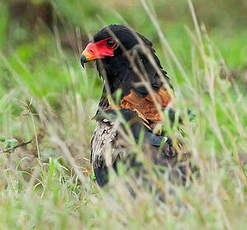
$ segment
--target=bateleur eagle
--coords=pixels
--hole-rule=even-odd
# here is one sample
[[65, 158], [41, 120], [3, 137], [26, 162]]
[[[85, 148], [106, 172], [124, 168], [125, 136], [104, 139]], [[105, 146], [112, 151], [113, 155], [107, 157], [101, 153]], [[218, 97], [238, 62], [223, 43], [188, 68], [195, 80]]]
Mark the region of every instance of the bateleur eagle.
[[[154, 164], [173, 167], [177, 160], [177, 152], [173, 146], [171, 139], [165, 136], [165, 133], [154, 127], [162, 121], [161, 111], [166, 110], [172, 102], [171, 87], [166, 71], [164, 71], [150, 41], [142, 35], [123, 25], [109, 25], [94, 35], [93, 41], [88, 44], [81, 55], [81, 63], [84, 68], [84, 63], [95, 60], [97, 69], [104, 82], [104, 87], [95, 118], [98, 122], [91, 141], [91, 160], [93, 169], [97, 183], [101, 186], [105, 185], [109, 181], [108, 168], [111, 167], [116, 171], [118, 161], [126, 162], [129, 145], [123, 136], [127, 132], [124, 123], [128, 123], [128, 127], [136, 143], [143, 134], [143, 150], [144, 154], [149, 154]], [[175, 116], [173, 108], [168, 110], [169, 118], [173, 121]], [[131, 157], [130, 166], [140, 165]], [[117, 117], [122, 117], [121, 122]]]

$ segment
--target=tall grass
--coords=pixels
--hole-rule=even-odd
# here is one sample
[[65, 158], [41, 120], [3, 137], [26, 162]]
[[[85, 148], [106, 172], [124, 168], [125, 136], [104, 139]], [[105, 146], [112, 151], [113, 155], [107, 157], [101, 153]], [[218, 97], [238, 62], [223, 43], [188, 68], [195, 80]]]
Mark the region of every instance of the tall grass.
[[[161, 189], [166, 201], [162, 203], [157, 197], [155, 190], [145, 189], [129, 178], [112, 176], [110, 185], [100, 190], [90, 174], [91, 167], [89, 162], [90, 140], [95, 123], [91, 118], [96, 110], [101, 86], [97, 78], [97, 74], [91, 70], [81, 71], [77, 57], [66, 56], [60, 48], [59, 39], [52, 57], [42, 57], [45, 64], [34, 71], [25, 62], [25, 58], [1, 56], [1, 64], [13, 85], [9, 91], [4, 93], [0, 101], [1, 131], [2, 139], [0, 152], [0, 188], [0, 229], [154, 229], [246, 229], [246, 170], [242, 160], [246, 151], [247, 128], [246, 107], [246, 93], [239, 85], [220, 78], [222, 57], [208, 35], [205, 27], [199, 24], [191, 0], [188, 4], [194, 24], [194, 29], [185, 34], [190, 42], [189, 55], [191, 66], [184, 66], [170, 45], [169, 41], [164, 35], [152, 6], [142, 0], [143, 7], [156, 30], [163, 56], [166, 61], [174, 88], [177, 109], [184, 119], [183, 137], [187, 150], [192, 153], [191, 162], [199, 168], [200, 175], [193, 178], [193, 182], [184, 186], [172, 184], [166, 176], [158, 178], [151, 174], [149, 176], [155, 188]], [[32, 139], [32, 143], [16, 149], [5, 151], [9, 142], [13, 137], [20, 143]], [[135, 189], [136, 197], [131, 196], [125, 183], [127, 179]], [[186, 115], [189, 107], [196, 116], [192, 123]], [[53, 46], [55, 42], [40, 41], [40, 47]], [[177, 130], [171, 130], [171, 135], [176, 135]], [[58, 84], [57, 78], [63, 78]], [[50, 94], [50, 88], [54, 94]]]

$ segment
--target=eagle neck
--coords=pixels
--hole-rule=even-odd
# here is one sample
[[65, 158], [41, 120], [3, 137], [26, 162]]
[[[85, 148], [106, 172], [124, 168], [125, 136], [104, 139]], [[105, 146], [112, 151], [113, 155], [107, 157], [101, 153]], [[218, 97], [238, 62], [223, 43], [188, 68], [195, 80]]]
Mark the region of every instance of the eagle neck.
[[105, 88], [109, 90], [111, 95], [115, 95], [113, 94], [119, 89], [121, 90], [123, 95], [124, 95], [128, 94], [132, 86], [131, 71], [130, 65], [127, 59], [123, 57], [113, 57], [108, 59], [108, 58], [102, 60], [102, 64], [100, 65], [104, 68], [98, 68], [99, 74], [103, 77], [105, 84], [104, 83]]

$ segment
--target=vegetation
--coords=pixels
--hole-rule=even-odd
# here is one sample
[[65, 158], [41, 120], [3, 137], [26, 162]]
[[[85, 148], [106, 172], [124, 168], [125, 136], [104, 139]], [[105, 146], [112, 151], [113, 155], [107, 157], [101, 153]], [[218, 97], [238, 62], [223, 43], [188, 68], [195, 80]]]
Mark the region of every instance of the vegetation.
[[[246, 0], [239, 0], [237, 5], [234, 0], [196, 1], [171, 0], [163, 1], [129, 0], [121, 1], [109, 0], [105, 1], [55, 0], [49, 2], [38, 0], [0, 2], [0, 223], [0, 229], [139, 229], [246, 229], [246, 218], [247, 168], [244, 163], [247, 146], [247, 115], [246, 98], [247, 76], [246, 67], [247, 61]], [[92, 119], [96, 110], [101, 91], [102, 84], [93, 65], [82, 70], [80, 66], [79, 53], [86, 43], [87, 37], [109, 23], [128, 24], [152, 41], [164, 68], [167, 70], [175, 90], [177, 109], [185, 118], [183, 129], [187, 151], [192, 152], [191, 162], [200, 169], [200, 177], [194, 176], [193, 181], [185, 186], [174, 185], [166, 178], [152, 178], [155, 187], [162, 188], [166, 202], [157, 201], [156, 194], [141, 188], [136, 189], [136, 199], [131, 196], [125, 185], [126, 178], [113, 178], [111, 185], [100, 190], [94, 181], [89, 160], [90, 152], [90, 138], [96, 123]], [[189, 107], [196, 116], [191, 123], [186, 117], [186, 112]], [[175, 129], [170, 129], [170, 135], [179, 135]], [[51, 9], [52, 20], [46, 13]]]

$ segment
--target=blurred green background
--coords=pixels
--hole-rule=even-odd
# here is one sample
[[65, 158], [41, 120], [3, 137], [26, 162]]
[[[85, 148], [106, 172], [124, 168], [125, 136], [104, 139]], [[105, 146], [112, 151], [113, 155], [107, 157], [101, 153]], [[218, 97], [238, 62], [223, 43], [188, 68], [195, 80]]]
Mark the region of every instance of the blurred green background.
[[[13, 0], [11, 1], [0, 1], [0, 98], [12, 90], [20, 99], [23, 95], [23, 90], [28, 89], [30, 93], [40, 98], [45, 97], [58, 110], [61, 106], [61, 101], [65, 93], [75, 87], [85, 101], [88, 97], [98, 98], [101, 92], [100, 90], [90, 90], [100, 88], [100, 80], [96, 77], [83, 79], [79, 62], [79, 54], [92, 34], [104, 26], [114, 23], [128, 24], [152, 41], [165, 69], [172, 75], [172, 70], [170, 70], [165, 57], [166, 51], [162, 52], [156, 30], [146, 13], [140, 1], [136, 0], [130, 0], [120, 1], [112, 0], [98, 1], [72, 0], [68, 1], [64, 0]], [[246, 28], [247, 16], [247, 4], [245, 0], [220, 0], [214, 1], [198, 0], [193, 1], [196, 13], [200, 24], [205, 26], [217, 52], [221, 53], [223, 63], [230, 67], [230, 78], [238, 81], [241, 85], [246, 84], [245, 68], [247, 64], [247, 32]], [[170, 45], [187, 72], [191, 75], [191, 39], [188, 31], [193, 30], [192, 17], [186, 0], [154, 0], [152, 6], [161, 27]], [[10, 110], [18, 115], [21, 111], [14, 104], [18, 102], [14, 101], [11, 105], [7, 103], [4, 110]], [[94, 76], [98, 75], [93, 68], [87, 70]], [[71, 79], [71, 66], [73, 66], [74, 79]], [[179, 82], [183, 82], [178, 73], [176, 77]], [[86, 83], [90, 87], [84, 87]]]
[[[239, 153], [246, 153], [247, 145], [247, 109], [246, 105], [247, 91], [247, 0], [194, 0], [193, 3], [202, 33], [202, 43], [198, 40], [187, 0], [147, 0], [150, 9], [154, 14], [167, 40], [184, 72], [175, 64], [167, 46], [162, 45], [158, 33], [146, 12], [140, 0], [11, 0], [1, 0], [0, 6], [0, 229], [143, 229], [143, 225], [148, 229], [200, 229], [246, 229], [246, 207], [247, 167], [243, 168], [239, 160]], [[192, 161], [200, 168], [201, 176], [189, 187], [173, 186], [167, 181], [159, 180], [176, 192], [172, 193], [167, 189], [168, 203], [156, 205], [150, 193], [143, 193], [134, 200], [125, 197], [117, 185], [110, 188], [111, 196], [99, 189], [91, 178], [90, 171], [90, 139], [96, 123], [91, 119], [95, 114], [102, 87], [102, 83], [93, 64], [88, 64], [83, 71], [80, 65], [80, 53], [92, 35], [104, 26], [116, 23], [127, 24], [151, 40], [165, 70], [167, 71], [173, 85], [179, 111], [186, 111], [190, 107], [197, 117], [184, 126], [184, 140], [189, 151], [193, 154]], [[13, 150], [8, 148], [28, 140], [33, 140], [29, 144]], [[214, 161], [217, 156], [220, 161]]]
[[[71, 82], [66, 73], [67, 68], [66, 63], [71, 63], [78, 66], [76, 76], [81, 79], [79, 60], [79, 53], [86, 44], [88, 37], [104, 26], [113, 23], [127, 23], [152, 41], [165, 67], [166, 61], [159, 48], [159, 39], [156, 31], [139, 0], [127, 0], [123, 1], [109, 0], [102, 1], [96, 0], [92, 1], [78, 0], [55, 0], [51, 1], [39, 0], [14, 0], [0, 2], [0, 41], [1, 55], [4, 60], [1, 61], [1, 86], [1, 97], [7, 91], [14, 88], [16, 84], [6, 68], [5, 61], [20, 75], [23, 82], [38, 96], [46, 96], [54, 99], [55, 95], [62, 92], [68, 88]], [[247, 35], [246, 25], [247, 19], [247, 4], [245, 0], [220, 0], [214, 1], [198, 0], [193, 2], [200, 24], [205, 24], [210, 38], [222, 55], [227, 65], [237, 70], [243, 69], [247, 64], [247, 45], [246, 41]], [[169, 43], [184, 66], [191, 67], [191, 53], [190, 40], [187, 30], [193, 30], [192, 20], [187, 1], [181, 0], [156, 0], [152, 2], [163, 32], [167, 37]]]
[[[45, 101], [57, 116], [57, 120], [61, 121], [63, 129], [72, 134], [76, 132], [78, 124], [74, 123], [75, 129], [69, 122], [72, 116], [68, 111], [72, 113], [79, 100], [83, 107], [84, 121], [91, 119], [96, 111], [97, 103], [101, 93], [102, 83], [93, 64], [87, 66], [86, 71], [81, 68], [79, 58], [81, 52], [92, 35], [104, 26], [116, 23], [127, 24], [151, 40], [164, 68], [168, 73], [173, 84], [178, 84], [183, 94], [188, 96], [189, 101], [191, 96], [184, 78], [177, 67], [168, 56], [168, 50], [162, 46], [156, 29], [144, 8], [140, 0], [127, 0], [123, 1], [109, 0], [102, 1], [98, 0], [91, 1], [79, 0], [12, 0], [0, 2], [0, 120], [1, 135], [6, 136], [28, 138], [33, 138], [33, 132], [30, 126], [23, 123], [23, 117], [30, 112], [37, 114], [37, 106]], [[247, 17], [247, 4], [245, 0], [219, 0], [215, 1], [199, 0], [193, 2], [196, 14], [206, 42], [211, 44], [217, 59], [220, 77], [235, 84], [245, 92], [247, 83], [247, 75], [246, 71], [247, 63], [247, 31], [246, 27]], [[193, 85], [192, 87], [196, 87], [194, 79], [197, 61], [202, 68], [202, 62], [195, 58], [195, 50], [197, 46], [194, 35], [194, 27], [190, 9], [186, 0], [157, 0], [148, 2], [149, 8], [154, 14], [168, 42]], [[88, 142], [95, 122], [90, 122], [85, 124], [88, 129], [81, 138]], [[36, 118], [38, 132], [45, 127]], [[87, 149], [87, 153], [91, 150]]]

